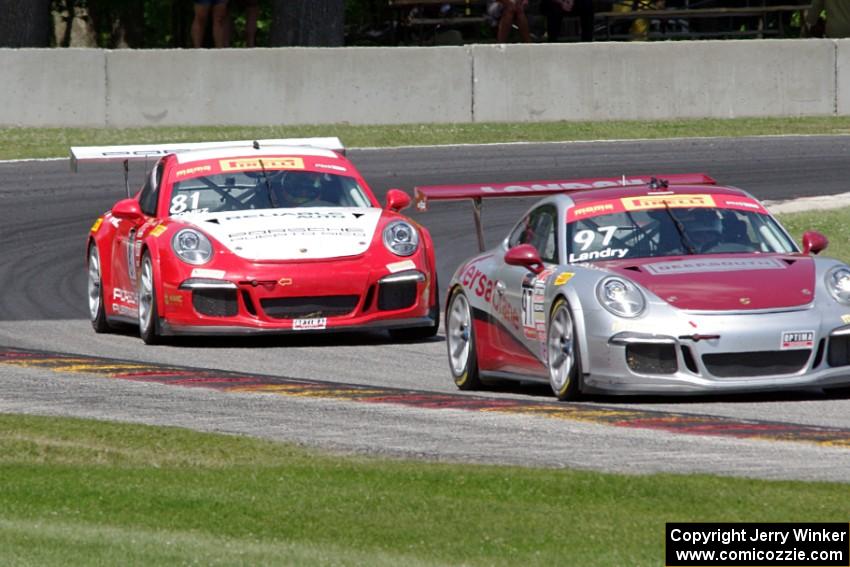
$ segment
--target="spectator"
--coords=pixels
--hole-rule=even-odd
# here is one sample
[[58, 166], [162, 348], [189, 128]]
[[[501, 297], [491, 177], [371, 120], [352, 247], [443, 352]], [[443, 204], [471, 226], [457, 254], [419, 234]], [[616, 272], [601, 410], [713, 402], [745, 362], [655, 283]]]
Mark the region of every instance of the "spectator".
[[[234, 0], [234, 4], [244, 9], [245, 17], [244, 38], [246, 47], [255, 47], [256, 41], [257, 23], [259, 15], [259, 0]], [[230, 24], [231, 33], [228, 35], [232, 36], [233, 22], [231, 17]], [[228, 45], [233, 44], [228, 37]]]
[[528, 21], [525, 12], [528, 0], [499, 0], [501, 7], [501, 16], [499, 22], [497, 36], [497, 40], [500, 44], [506, 42], [510, 33], [513, 23], [516, 22], [523, 43], [530, 43], [530, 35]]
[[850, 3], [846, 0], [813, 0], [811, 7], [807, 12], [806, 17], [806, 29], [812, 36], [817, 34], [811, 34], [811, 29], [817, 25], [822, 11], [826, 11], [825, 33], [825, 37], [830, 38], [843, 38], [850, 37]]
[[227, 17], [227, 0], [194, 0], [194, 17], [191, 32], [193, 44], [195, 48], [199, 48], [203, 46], [207, 24], [212, 13], [212, 27], [213, 43], [215, 47], [226, 47], [228, 43], [229, 29]]
[[561, 35], [563, 19], [567, 13], [577, 14], [579, 18], [581, 41], [588, 42], [593, 41], [594, 31], [594, 0], [541, 0], [540, 8], [547, 21], [547, 37], [550, 42], [557, 42]]

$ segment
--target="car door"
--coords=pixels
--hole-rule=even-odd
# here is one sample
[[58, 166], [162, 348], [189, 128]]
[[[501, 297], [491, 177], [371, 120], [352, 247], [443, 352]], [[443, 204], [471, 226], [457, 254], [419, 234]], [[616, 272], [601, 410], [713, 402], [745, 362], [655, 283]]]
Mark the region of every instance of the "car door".
[[502, 261], [497, 271], [493, 307], [502, 324], [502, 332], [498, 334], [498, 345], [505, 355], [503, 371], [546, 376], [546, 371], [542, 362], [545, 333], [545, 315], [543, 301], [546, 280], [558, 262], [558, 235], [557, 208], [554, 204], [546, 203], [532, 210], [517, 226], [508, 238], [507, 249], [522, 244], [530, 244], [536, 248], [544, 263], [544, 271], [536, 275], [525, 267], [509, 265]]
[[116, 223], [115, 237], [113, 241], [112, 258], [113, 274], [113, 287], [111, 297], [112, 310], [114, 314], [132, 318], [137, 316], [138, 307], [136, 289], [138, 254], [141, 242], [137, 240], [136, 235], [142, 226], [156, 216], [160, 182], [162, 178], [163, 166], [161, 161], [153, 169], [149, 175], [138, 197], [140, 208], [144, 215], [140, 220], [114, 219]]

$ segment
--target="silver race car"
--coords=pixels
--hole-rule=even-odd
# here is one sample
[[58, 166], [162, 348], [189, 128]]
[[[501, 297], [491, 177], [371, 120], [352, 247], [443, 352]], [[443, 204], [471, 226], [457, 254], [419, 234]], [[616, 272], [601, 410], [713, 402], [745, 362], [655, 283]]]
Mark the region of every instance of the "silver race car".
[[813, 257], [827, 246], [826, 236], [810, 230], [802, 236], [802, 251], [759, 201], [741, 189], [719, 186], [704, 173], [663, 176], [549, 181], [510, 184], [417, 187], [417, 202], [422, 211], [433, 200], [472, 199], [480, 247], [484, 250], [480, 216], [483, 199], [513, 196], [548, 195], [526, 213], [501, 243], [460, 265], [449, 284], [445, 316], [449, 366], [459, 389], [473, 389], [489, 378], [548, 382], [558, 399], [574, 399], [583, 392], [633, 394], [734, 392], [850, 385], [850, 267], [834, 259]]

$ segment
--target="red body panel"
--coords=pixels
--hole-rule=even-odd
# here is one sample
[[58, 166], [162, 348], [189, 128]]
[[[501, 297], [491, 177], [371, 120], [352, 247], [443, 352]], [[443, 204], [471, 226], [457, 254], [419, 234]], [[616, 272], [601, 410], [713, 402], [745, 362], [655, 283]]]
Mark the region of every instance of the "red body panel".
[[725, 255], [710, 255], [620, 260], [596, 264], [601, 268], [620, 273], [643, 286], [677, 308], [692, 310], [751, 310], [796, 307], [810, 303], [813, 297], [815, 270], [813, 258], [801, 255], [753, 254], [740, 255], [729, 254]]

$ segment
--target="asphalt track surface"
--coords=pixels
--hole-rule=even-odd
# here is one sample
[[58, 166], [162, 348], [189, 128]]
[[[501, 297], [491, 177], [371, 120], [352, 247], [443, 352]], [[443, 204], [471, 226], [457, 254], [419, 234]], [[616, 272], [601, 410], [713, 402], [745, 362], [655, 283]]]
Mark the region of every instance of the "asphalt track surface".
[[[595, 398], [582, 404], [557, 406], [544, 387], [511, 385], [471, 395], [457, 392], [449, 377], [442, 337], [426, 342], [393, 344], [381, 334], [249, 339], [181, 340], [163, 347], [145, 347], [132, 332], [95, 336], [86, 320], [84, 237], [93, 219], [123, 195], [120, 167], [89, 166], [71, 175], [66, 161], [0, 163], [0, 346], [119, 359], [123, 362], [81, 360], [56, 364], [56, 355], [14, 359], [0, 355], [0, 411], [75, 416], [192, 427], [201, 430], [262, 436], [340, 451], [445, 460], [581, 468], [627, 472], [700, 472], [769, 478], [850, 481], [850, 400], [817, 392], [713, 398]], [[381, 197], [388, 188], [443, 183], [498, 182], [659, 173], [707, 172], [723, 183], [741, 186], [763, 200], [845, 193], [850, 179], [850, 137], [783, 137], [557, 144], [530, 144], [382, 150], [351, 150], [349, 155]], [[435, 204], [428, 214], [411, 213], [432, 231], [437, 249], [440, 281], [447, 282], [454, 268], [476, 250], [470, 207], [465, 203]], [[251, 374], [255, 388], [220, 388], [208, 379], [174, 381], [130, 378], [113, 369], [135, 362], [147, 364]], [[496, 243], [533, 201], [518, 199], [485, 203], [484, 216], [488, 244]], [[142, 173], [133, 171], [136, 185]]]

